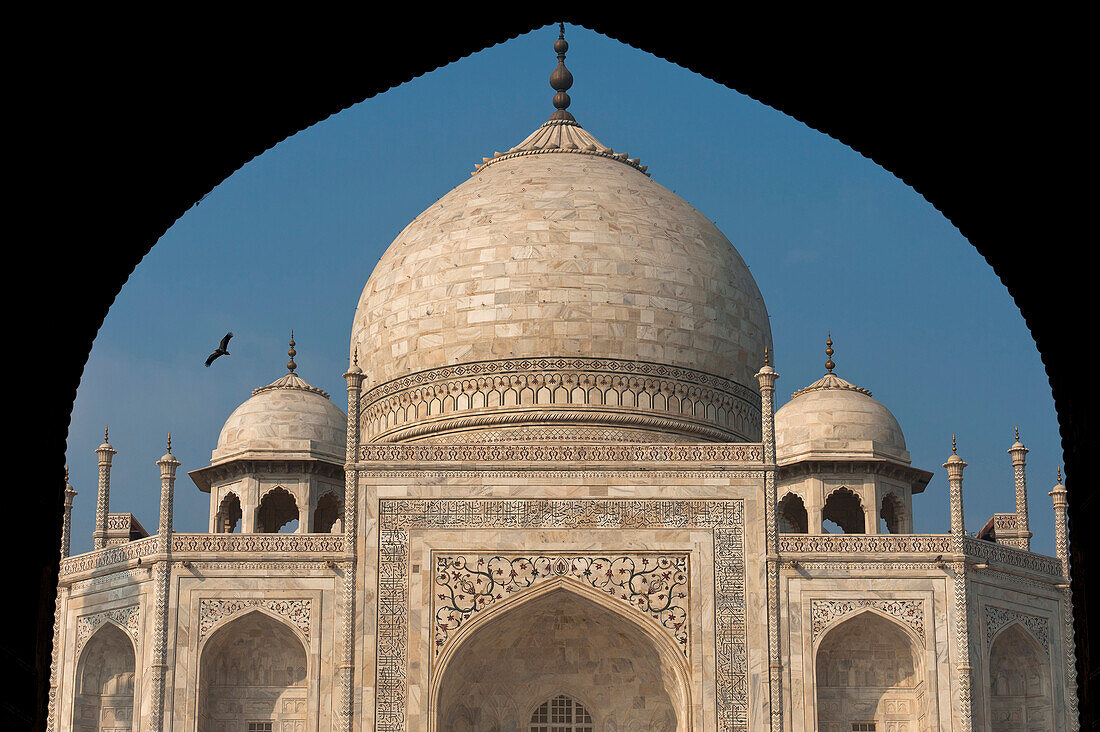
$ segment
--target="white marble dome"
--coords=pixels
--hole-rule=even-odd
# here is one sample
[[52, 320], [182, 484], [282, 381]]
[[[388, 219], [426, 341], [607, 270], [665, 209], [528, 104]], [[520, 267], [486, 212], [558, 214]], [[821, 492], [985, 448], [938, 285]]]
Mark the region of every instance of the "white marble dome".
[[310, 385], [295, 373], [289, 373], [271, 384], [254, 390], [251, 397], [234, 410], [223, 426], [211, 458], [211, 464], [216, 465], [234, 459], [320, 459], [343, 464], [346, 457], [346, 414], [330, 400], [327, 393]]
[[[462, 430], [485, 430], [489, 411], [510, 412], [511, 425], [560, 422], [551, 412], [570, 412], [576, 425], [594, 420], [606, 426], [616, 421], [592, 415], [610, 410], [646, 417], [631, 428], [716, 440], [759, 439], [759, 400], [755, 375], [772, 340], [764, 300], [744, 261], [718, 227], [683, 199], [649, 178], [639, 161], [612, 151], [572, 121], [551, 120], [516, 147], [479, 165], [470, 179], [441, 198], [407, 226], [384, 253], [364, 287], [354, 318], [351, 341], [365, 373], [365, 439], [409, 440]], [[601, 376], [666, 380], [652, 389], [722, 392], [718, 397], [645, 403], [645, 385], [624, 386], [609, 397]], [[596, 401], [554, 399], [553, 374], [567, 391], [604, 392]], [[519, 418], [504, 394], [510, 386], [516, 392], [514, 407], [525, 406], [520, 393], [529, 388], [532, 414]], [[469, 406], [444, 405], [448, 395], [457, 398], [466, 390]], [[672, 411], [679, 426], [655, 418], [656, 413]], [[477, 386], [478, 380], [503, 378], [515, 383]], [[473, 406], [477, 391], [484, 392], [483, 406]], [[543, 385], [551, 392], [541, 402], [537, 395]], [[573, 371], [578, 383], [564, 383]]]
[[782, 464], [809, 458], [842, 459], [846, 458], [859, 459], [876, 458], [909, 464], [910, 458], [900, 424], [886, 406], [872, 397], [870, 391], [854, 385], [830, 372], [814, 383], [794, 393], [791, 399], [775, 413], [775, 432], [777, 461]]

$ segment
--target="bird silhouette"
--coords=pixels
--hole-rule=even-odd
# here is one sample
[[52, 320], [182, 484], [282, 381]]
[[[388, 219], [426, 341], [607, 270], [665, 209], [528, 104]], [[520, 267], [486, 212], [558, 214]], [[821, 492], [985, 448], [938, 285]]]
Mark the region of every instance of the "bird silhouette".
[[230, 355], [229, 351], [227, 350], [228, 344], [234, 334], [229, 331], [222, 339], [217, 349], [206, 358], [205, 365], [208, 368], [214, 360], [224, 355]]

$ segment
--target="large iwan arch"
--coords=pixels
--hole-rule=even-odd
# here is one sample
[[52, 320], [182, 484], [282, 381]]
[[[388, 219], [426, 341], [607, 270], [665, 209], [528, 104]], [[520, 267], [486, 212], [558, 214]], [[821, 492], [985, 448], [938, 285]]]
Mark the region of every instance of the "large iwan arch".
[[1050, 666], [1047, 653], [1019, 623], [1012, 623], [997, 635], [990, 648], [989, 674], [988, 686], [990, 694], [990, 725], [994, 732], [1025, 732], [1054, 729]]
[[453, 638], [447, 652], [440, 657], [431, 692], [432, 729], [436, 732], [458, 729], [483, 730], [526, 730], [541, 704], [563, 695], [581, 704], [592, 717], [596, 730], [646, 729], [661, 732], [692, 730], [690, 688], [684, 654], [658, 627], [647, 628], [648, 619], [631, 608], [611, 601], [575, 582], [562, 580], [535, 588], [491, 609]]

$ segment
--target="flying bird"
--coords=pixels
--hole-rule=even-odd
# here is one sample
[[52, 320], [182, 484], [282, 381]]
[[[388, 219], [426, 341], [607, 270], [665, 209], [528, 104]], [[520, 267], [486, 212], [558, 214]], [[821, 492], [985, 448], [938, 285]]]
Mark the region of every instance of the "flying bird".
[[214, 360], [224, 355], [231, 355], [227, 349], [228, 343], [234, 334], [230, 331], [222, 339], [217, 349], [207, 357], [205, 364], [208, 368]]

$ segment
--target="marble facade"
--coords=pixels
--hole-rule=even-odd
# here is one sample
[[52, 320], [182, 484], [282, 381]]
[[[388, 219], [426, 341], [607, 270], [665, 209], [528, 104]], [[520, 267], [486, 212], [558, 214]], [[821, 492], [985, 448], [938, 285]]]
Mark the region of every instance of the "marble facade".
[[[1064, 525], [1055, 559], [1029, 551], [1026, 508], [979, 537], [967, 535], [961, 519], [962, 463], [956, 454], [946, 464], [955, 508], [950, 533], [913, 534], [913, 502], [934, 474], [911, 464], [901, 427], [882, 403], [836, 374], [830, 338], [825, 375], [775, 410], [770, 326], [762, 297], [739, 254], [705, 216], [651, 179], [640, 161], [603, 145], [567, 114], [568, 95], [553, 118], [516, 147], [483, 160], [471, 177], [413, 221], [389, 248], [365, 285], [349, 341], [347, 413], [296, 373], [292, 339], [287, 375], [255, 391], [227, 420], [207, 465], [188, 474], [211, 499], [208, 533], [174, 533], [171, 508], [177, 462], [170, 451], [161, 459], [162, 509], [157, 533], [149, 537], [131, 515], [108, 513], [112, 445], [101, 445], [97, 550], [61, 560], [49, 717], [50, 729], [245, 732], [596, 730], [607, 731], [1075, 730], [1076, 704]], [[1023, 446], [1016, 442], [1016, 493], [1026, 492]]]

